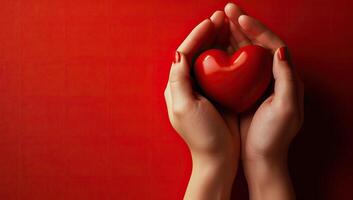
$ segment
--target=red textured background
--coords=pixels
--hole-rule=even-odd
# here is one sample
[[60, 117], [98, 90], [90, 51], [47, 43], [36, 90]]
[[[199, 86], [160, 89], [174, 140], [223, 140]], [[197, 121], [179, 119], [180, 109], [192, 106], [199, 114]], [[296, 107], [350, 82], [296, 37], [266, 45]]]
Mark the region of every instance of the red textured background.
[[[191, 162], [187, 148], [171, 127], [168, 121], [163, 96], [163, 91], [170, 65], [172, 52], [187, 34], [198, 22], [207, 17], [216, 9], [222, 9], [226, 1], [203, 0], [183, 1], [151, 0], [147, 1], [115, 0], [1, 0], [0, 4], [0, 199], [32, 199], [41, 200], [52, 199], [181, 199], [190, 174]], [[290, 157], [290, 167], [298, 199], [353, 199], [353, 156], [352, 152], [353, 140], [353, 2], [349, 0], [290, 0], [244, 0], [238, 2], [248, 13], [260, 19], [281, 36], [291, 48], [294, 60], [306, 84], [306, 117], [303, 129], [291, 148]], [[246, 198], [246, 184], [240, 175], [235, 184], [234, 194]]]

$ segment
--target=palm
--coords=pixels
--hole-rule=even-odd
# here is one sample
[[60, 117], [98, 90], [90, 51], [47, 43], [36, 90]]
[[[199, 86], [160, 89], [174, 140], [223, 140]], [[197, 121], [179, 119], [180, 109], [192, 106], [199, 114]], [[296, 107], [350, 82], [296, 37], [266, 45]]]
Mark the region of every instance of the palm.
[[275, 124], [279, 122], [277, 118], [272, 110], [271, 105], [272, 95], [260, 105], [256, 111], [250, 111], [246, 113], [240, 115], [240, 129], [242, 141], [242, 151], [245, 155], [249, 153], [258, 155], [267, 151], [273, 147], [277, 147], [276, 142], [282, 142], [278, 137], [281, 135], [276, 135], [277, 131], [269, 130], [267, 129], [273, 128], [272, 124]]
[[[284, 44], [281, 40], [258, 21], [248, 16], [239, 16], [243, 13], [235, 4], [227, 4], [224, 12], [218, 11], [213, 14], [210, 19], [206, 19], [197, 26], [193, 30], [179, 47], [176, 53], [171, 69], [168, 83], [164, 93], [170, 121], [172, 125], [189, 146], [195, 167], [197, 163], [203, 168], [205, 163], [212, 163], [214, 169], [221, 167], [233, 171], [237, 168], [240, 149], [240, 138], [241, 136], [243, 159], [251, 158], [249, 152], [254, 153], [283, 152], [277, 148], [291, 140], [300, 124], [303, 114], [303, 91], [296, 93], [290, 67], [283, 54]], [[192, 79], [190, 71], [192, 60], [200, 51], [212, 47], [223, 47], [231, 53], [241, 47], [250, 44], [256, 44], [272, 50], [277, 55], [274, 60], [273, 71], [275, 82], [274, 94], [264, 101], [256, 111], [236, 115], [215, 107], [210, 101], [196, 92], [192, 86]], [[186, 196], [193, 190], [195, 176], [191, 176]], [[236, 173], [226, 178], [232, 181]], [[224, 42], [229, 37], [230, 43]]]
[[228, 113], [217, 110], [206, 98], [200, 97], [196, 103], [195, 109], [189, 112], [190, 114], [190, 119], [197, 119], [197, 123], [193, 124], [193, 128], [200, 130], [194, 134], [186, 136], [184, 137], [194, 137], [192, 138], [187, 138], [187, 141], [193, 141], [195, 144], [191, 144], [204, 152], [207, 151], [212, 153], [225, 152], [229, 152], [229, 150], [234, 150], [236, 145], [237, 147], [239, 142], [238, 125], [237, 120], [235, 116]]
[[206, 20], [197, 25], [176, 51], [181, 53], [178, 64], [173, 64], [171, 68], [169, 80], [164, 94], [166, 100], [169, 118], [173, 126], [194, 152], [200, 152], [217, 153], [217, 155], [224, 155], [230, 153], [234, 156], [238, 156], [240, 145], [239, 130], [238, 121], [235, 116], [219, 110], [204, 97], [193, 90], [190, 74], [191, 60], [195, 55], [203, 49], [216, 45], [216, 41], [209, 38], [214, 38], [218, 34], [224, 19], [224, 13], [222, 18], [216, 17], [216, 19]]
[[[242, 146], [242, 152], [245, 153], [249, 151], [262, 152], [269, 149], [274, 146], [279, 146], [273, 143], [280, 142], [282, 135], [278, 134], [278, 131], [273, 131], [273, 124], [279, 124], [279, 120], [282, 120], [281, 116], [276, 116], [273, 110], [272, 102], [274, 95], [270, 95], [258, 108], [239, 115], [239, 124]], [[240, 17], [243, 13], [240, 8], [233, 4], [228, 4], [225, 8], [225, 12], [229, 20], [229, 24], [228, 24], [230, 32], [230, 44], [228, 49], [236, 50], [241, 47], [253, 44], [259, 45], [272, 50], [273, 53], [280, 47], [285, 46], [285, 44], [273, 33], [262, 24], [253, 18], [245, 17]], [[278, 129], [285, 129], [285, 127], [274, 127]], [[270, 128], [272, 130], [265, 130]]]

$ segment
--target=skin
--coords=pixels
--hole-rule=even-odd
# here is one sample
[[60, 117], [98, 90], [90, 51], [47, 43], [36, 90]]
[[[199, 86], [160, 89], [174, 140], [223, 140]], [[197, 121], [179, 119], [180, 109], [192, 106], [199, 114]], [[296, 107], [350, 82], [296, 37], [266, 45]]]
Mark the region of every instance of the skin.
[[180, 46], [177, 51], [181, 53], [181, 59], [179, 63], [172, 63], [169, 80], [164, 94], [168, 110], [169, 119], [174, 128], [189, 146], [192, 157], [193, 165], [192, 173], [184, 199], [229, 199], [231, 187], [235, 176], [238, 164], [240, 149], [240, 136], [238, 126], [238, 120], [229, 113], [219, 111], [204, 97], [192, 89], [192, 80], [190, 76], [190, 59], [206, 45], [210, 45], [209, 38], [212, 38], [218, 31], [217, 21], [207, 19], [200, 23], [189, 35]]
[[[244, 15], [237, 5], [230, 3], [225, 6], [224, 11], [216, 11], [210, 18], [203, 21], [190, 33], [177, 50], [181, 55], [180, 62], [172, 64], [168, 83], [164, 93], [171, 124], [188, 145], [192, 156], [193, 166], [191, 177], [185, 194], [184, 199], [229, 199], [233, 182], [236, 174], [240, 157], [242, 161], [249, 188], [250, 199], [266, 199], [277, 200], [296, 199], [293, 189], [287, 167], [287, 158], [289, 145], [301, 127], [303, 120], [303, 85], [295, 70], [288, 61], [278, 59], [278, 48], [285, 46], [284, 42], [270, 30], [254, 18]], [[193, 81], [190, 75], [191, 60], [201, 51], [212, 46], [217, 46], [218, 39], [223, 32], [219, 31], [225, 26], [229, 26], [230, 34], [230, 45], [225, 48], [231, 53], [244, 45], [256, 44], [272, 50], [274, 54], [273, 75], [275, 80], [274, 91], [261, 105], [251, 111], [237, 115], [216, 107], [193, 89]]]

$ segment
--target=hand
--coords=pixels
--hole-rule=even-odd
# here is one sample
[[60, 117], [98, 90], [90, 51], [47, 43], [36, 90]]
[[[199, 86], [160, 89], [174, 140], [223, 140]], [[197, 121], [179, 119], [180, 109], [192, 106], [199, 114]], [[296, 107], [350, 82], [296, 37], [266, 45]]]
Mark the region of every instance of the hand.
[[289, 61], [284, 42], [270, 30], [254, 18], [244, 15], [240, 9], [234, 4], [227, 4], [224, 11], [230, 20], [231, 39], [231, 43], [234, 48], [241, 47], [250, 44], [256, 44], [272, 50], [274, 54], [273, 75], [275, 80], [274, 91], [256, 110], [239, 115], [240, 122], [241, 142], [243, 164], [249, 187], [251, 199], [289, 199], [294, 198], [294, 193], [291, 185], [287, 167], [287, 156], [290, 143], [298, 132], [303, 122], [303, 84]]
[[214, 106], [204, 97], [197, 93], [193, 88], [193, 81], [190, 75], [190, 67], [191, 59], [201, 50], [209, 46], [213, 45], [214, 41], [210, 41], [210, 37], [215, 39], [225, 18], [224, 12], [218, 11], [211, 18], [205, 20], [196, 27], [184, 41], [177, 50], [176, 57], [171, 67], [169, 80], [164, 93], [170, 121], [174, 128], [187, 144], [192, 154], [193, 165], [193, 169], [189, 184], [185, 195], [185, 199], [229, 199], [232, 183], [236, 173], [240, 151], [240, 139], [238, 121], [235, 115], [219, 110]]
[[251, 17], [244, 15], [240, 9], [234, 4], [228, 4], [225, 8], [225, 12], [231, 22], [232, 35], [238, 47], [244, 46], [250, 44], [256, 44], [272, 50], [274, 53], [274, 58], [273, 73], [275, 81], [274, 91], [259, 107], [255, 112], [251, 111], [240, 115], [240, 125], [241, 131], [243, 159], [248, 159], [262, 157], [266, 157], [283, 156], [287, 154], [287, 150], [290, 143], [299, 130], [302, 124], [304, 115], [303, 110], [303, 84], [288, 59], [288, 53], [282, 40], [257, 20]]

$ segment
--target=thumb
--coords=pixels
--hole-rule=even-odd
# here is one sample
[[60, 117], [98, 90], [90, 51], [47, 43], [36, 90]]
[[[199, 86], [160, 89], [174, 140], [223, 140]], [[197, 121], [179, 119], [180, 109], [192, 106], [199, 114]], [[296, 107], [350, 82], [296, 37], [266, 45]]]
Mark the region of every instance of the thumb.
[[281, 47], [276, 50], [274, 58], [273, 69], [273, 73], [275, 81], [274, 92], [274, 102], [289, 104], [293, 105], [293, 104], [297, 103], [296, 84], [296, 78], [292, 68], [290, 65], [288, 52], [286, 47]]
[[180, 52], [177, 51], [175, 55], [175, 59], [172, 65], [170, 72], [169, 82], [173, 108], [180, 107], [182, 107], [192, 101], [194, 97], [193, 95], [191, 79], [190, 72], [190, 68], [186, 58], [185, 55]]

